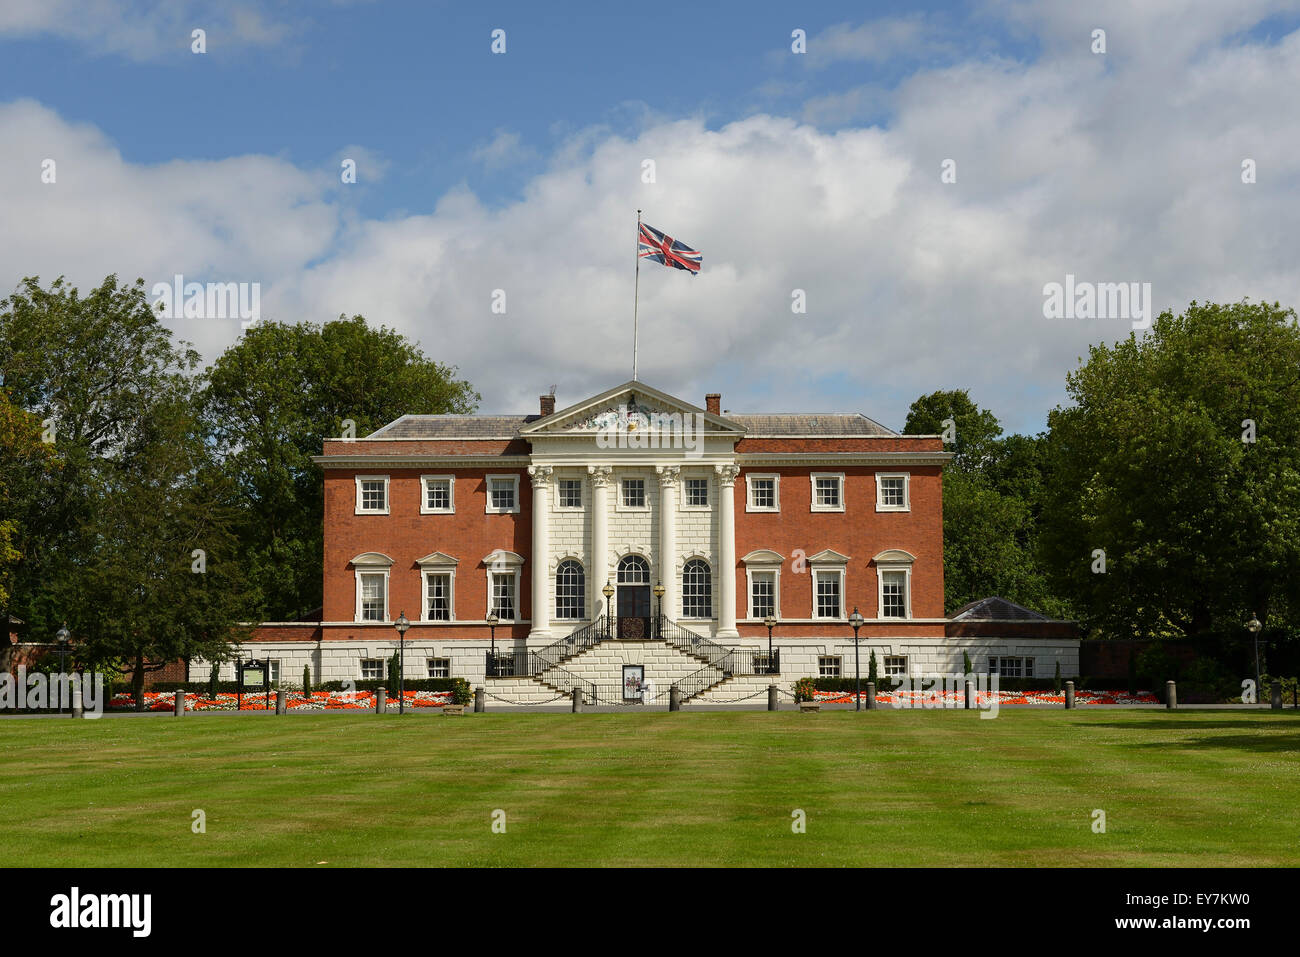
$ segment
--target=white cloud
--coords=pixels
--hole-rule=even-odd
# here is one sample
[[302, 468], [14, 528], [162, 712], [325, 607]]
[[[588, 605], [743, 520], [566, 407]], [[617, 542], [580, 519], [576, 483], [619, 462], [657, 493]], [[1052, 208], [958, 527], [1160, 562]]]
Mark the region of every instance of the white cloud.
[[[359, 218], [333, 176], [263, 156], [146, 167], [125, 163], [99, 130], [72, 124], [30, 101], [0, 107], [0, 141], [22, 145], [0, 155], [0, 288], [32, 272], [92, 283], [111, 271], [155, 281], [176, 272], [264, 282], [263, 312], [273, 318], [322, 320], [358, 312], [419, 339], [428, 355], [456, 364], [485, 397], [485, 411], [531, 411], [539, 393], [558, 381], [563, 404], [629, 377], [635, 213], [704, 252], [700, 277], [649, 265], [641, 271], [641, 378], [696, 401], [716, 389], [732, 411], [856, 409], [898, 427], [912, 398], [938, 388], [965, 387], [1013, 428], [1040, 428], [1047, 405], [1063, 398], [1063, 376], [1091, 342], [1127, 336], [1128, 322], [1043, 319], [1041, 287], [1071, 272], [1083, 280], [1152, 282], [1158, 307], [1246, 297], [1300, 303], [1292, 231], [1300, 216], [1300, 136], [1286, 79], [1300, 73], [1300, 32], [1269, 44], [1213, 42], [1253, 22], [1234, 13], [1196, 28], [1111, 14], [1110, 43], [1146, 50], [1139, 30], [1173, 31], [1181, 56], [1097, 58], [1065, 41], [1092, 19], [1009, 12], [1057, 52], [1030, 64], [981, 57], [913, 75], [892, 92], [890, 127], [825, 132], [791, 119], [760, 114], [710, 130], [701, 120], [651, 118], [634, 140], [589, 128], [562, 142], [515, 203], [490, 209], [465, 187], [445, 195], [431, 212], [379, 221]], [[209, 358], [237, 336], [237, 323], [178, 326]], [[43, 156], [59, 157], [58, 186], [38, 182]], [[1240, 161], [1249, 155], [1259, 163], [1259, 184], [1240, 184]], [[657, 184], [639, 182], [644, 157], [657, 160]], [[807, 291], [808, 315], [789, 311], [794, 288]], [[957, 160], [957, 184], [940, 183], [940, 163]], [[495, 288], [507, 291], [507, 315], [489, 310]]]
[[500, 169], [520, 164], [536, 158], [536, 151], [522, 144], [520, 134], [503, 129], [497, 129], [491, 141], [473, 151], [472, 157], [489, 169]]
[[153, 60], [179, 53], [190, 54], [192, 30], [201, 28], [207, 33], [208, 54], [217, 55], [227, 49], [281, 45], [292, 33], [290, 25], [277, 21], [253, 4], [214, 5], [198, 0], [6, 0], [0, 7], [0, 36], [17, 38], [51, 36], [72, 41], [95, 53], [121, 55], [136, 61]]

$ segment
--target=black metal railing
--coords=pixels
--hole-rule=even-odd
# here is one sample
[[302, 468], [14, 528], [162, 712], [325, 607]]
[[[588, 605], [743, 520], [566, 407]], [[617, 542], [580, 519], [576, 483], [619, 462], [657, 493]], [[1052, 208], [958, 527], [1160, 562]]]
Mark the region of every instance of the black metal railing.
[[[529, 654], [544, 666], [541, 670], [551, 667], [557, 667], [566, 660], [573, 657], [610, 638], [611, 634], [607, 617], [603, 615], [565, 637]], [[527, 674], [537, 674], [537, 671], [529, 670]]]
[[655, 633], [659, 639], [676, 648], [700, 659], [711, 665], [715, 664], [731, 654], [732, 650], [682, 626], [660, 614], [656, 623]]

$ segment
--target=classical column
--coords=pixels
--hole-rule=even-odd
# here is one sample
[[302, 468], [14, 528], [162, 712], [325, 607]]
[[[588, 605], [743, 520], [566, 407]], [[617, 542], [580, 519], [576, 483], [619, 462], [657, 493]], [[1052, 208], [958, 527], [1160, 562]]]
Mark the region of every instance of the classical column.
[[550, 555], [549, 532], [550, 511], [549, 500], [549, 488], [553, 469], [549, 466], [533, 466], [527, 468], [531, 477], [533, 493], [532, 504], [532, 597], [530, 638], [550, 638], [550, 609], [549, 562]]
[[735, 496], [734, 485], [740, 470], [734, 465], [719, 465], [714, 467], [718, 478], [720, 490], [718, 509], [719, 575], [718, 638], [739, 637], [736, 625], [736, 558], [735, 535]]
[[591, 518], [591, 539], [587, 586], [593, 620], [605, 611], [605, 601], [602, 590], [610, 576], [608, 564], [608, 482], [612, 469], [608, 466], [588, 466], [592, 493], [590, 498]]
[[676, 563], [677, 486], [680, 468], [676, 466], [660, 466], [655, 469], [659, 478], [660, 490], [659, 581], [663, 584], [665, 591], [661, 601], [661, 608], [655, 610], [656, 614], [661, 611], [669, 621], [676, 620], [679, 614], [676, 584]]

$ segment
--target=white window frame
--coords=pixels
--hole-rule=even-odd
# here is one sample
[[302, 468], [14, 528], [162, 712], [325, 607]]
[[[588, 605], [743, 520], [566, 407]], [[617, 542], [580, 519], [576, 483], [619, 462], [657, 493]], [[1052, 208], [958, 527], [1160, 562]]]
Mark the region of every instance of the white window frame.
[[[584, 509], [587, 497], [584, 487], [586, 483], [582, 478], [564, 475], [556, 477], [554, 482], [553, 499], [553, 511], [572, 512], [580, 512]], [[561, 497], [561, 487], [564, 482], [576, 482], [579, 490], [579, 504], [575, 506], [562, 504]]]
[[[746, 473], [746, 512], [757, 513], [780, 513], [780, 473]], [[773, 483], [773, 503], [771, 507], [754, 505], [753, 482], [760, 479], [765, 480], [770, 479]]]
[[[587, 621], [590, 597], [590, 584], [586, 566], [581, 560], [572, 555], [564, 555], [557, 560], [555, 571], [551, 573], [550, 587], [552, 606], [552, 620], [557, 622], [572, 623]], [[559, 584], [558, 575], [560, 566], [570, 561], [576, 563], [582, 572], [583, 580], [583, 593], [577, 609], [578, 613], [576, 617], [561, 617], [559, 605]]]
[[[512, 577], [514, 582], [513, 588], [514, 618], [508, 619], [502, 617], [498, 619], [503, 623], [516, 623], [526, 620], [521, 617], [521, 603], [522, 599], [521, 584], [522, 560], [517, 555], [498, 549], [484, 559], [487, 601], [485, 614], [493, 611], [493, 595], [495, 578], [499, 575]], [[499, 561], [493, 561], [493, 556], [502, 556]]]
[[[710, 510], [713, 497], [711, 488], [712, 484], [708, 476], [704, 475], [684, 474], [682, 478], [681, 492], [679, 506], [681, 510], [701, 512]], [[688, 504], [687, 485], [688, 481], [702, 481], [705, 485], [706, 500], [704, 505], [698, 505]]]
[[[845, 512], [845, 472], [812, 472], [810, 476], [810, 512], [839, 513]], [[817, 483], [819, 479], [836, 479], [838, 484], [838, 505], [834, 506], [820, 505], [817, 500]]]
[[755, 575], [771, 575], [773, 583], [773, 617], [779, 620], [781, 616], [780, 611], [780, 582], [781, 566], [777, 564], [765, 565], [756, 564], [752, 567], [746, 566], [747, 590], [747, 619], [753, 621], [762, 621], [763, 619], [756, 615], [754, 607], [754, 594], [753, 587]]
[[[843, 661], [842, 656], [836, 655], [818, 655], [818, 677], [829, 678], [843, 676]], [[834, 674], [827, 674], [827, 668], [834, 667]], [[834, 664], [828, 666], [825, 662], [834, 662]]]
[[[455, 568], [447, 566], [430, 566], [421, 569], [421, 623], [445, 624], [456, 620], [455, 609]], [[433, 619], [429, 617], [429, 579], [434, 576], [445, 576], [448, 580], [448, 619]]]
[[[486, 497], [485, 514], [515, 514], [520, 513], [519, 474], [488, 474], [484, 476]], [[513, 507], [508, 509], [493, 507], [493, 483], [498, 481], [509, 481], [513, 486]]]
[[[355, 622], [359, 624], [382, 624], [390, 622], [389, 607], [389, 594], [390, 568], [386, 566], [372, 565], [360, 565], [354, 567], [356, 600], [355, 605]], [[377, 620], [363, 618], [362, 575], [382, 575], [383, 579], [382, 593], [383, 597], [383, 617]]]
[[[455, 514], [455, 476], [449, 474], [421, 475], [421, 491], [420, 514]], [[436, 482], [447, 482], [448, 507], [444, 509], [428, 507], [428, 497], [429, 483]]]
[[[428, 657], [426, 660], [426, 677], [431, 679], [452, 677], [451, 672], [451, 658]], [[441, 666], [445, 668], [446, 674], [442, 675], [434, 675], [435, 662], [440, 663]]]
[[[908, 564], [890, 564], [878, 564], [876, 569], [877, 575], [878, 590], [877, 619], [885, 621], [900, 621], [912, 619], [912, 593], [911, 582], [912, 566]], [[884, 607], [884, 589], [885, 577], [887, 573], [904, 573], [904, 616], [900, 618], [895, 616], [885, 617], [883, 613]]]
[[[382, 680], [386, 677], [387, 659], [380, 657], [378, 658], [363, 658], [359, 659], [359, 672], [360, 680], [365, 681]], [[366, 662], [379, 662], [379, 677], [366, 677]]]
[[[356, 475], [355, 480], [356, 495], [354, 515], [386, 515], [390, 514], [391, 497], [390, 492], [390, 475]], [[368, 509], [363, 507], [363, 482], [383, 481], [384, 490], [384, 505], [382, 509]]]
[[[907, 677], [909, 673], [908, 669], [909, 661], [907, 655], [884, 655], [881, 662], [882, 676], [893, 678], [902, 677]], [[897, 664], [900, 660], [902, 665]]]
[[[616, 489], [616, 511], [641, 513], [649, 511], [651, 506], [651, 483], [645, 474], [631, 473], [619, 476]], [[625, 504], [625, 485], [629, 480], [642, 482], [644, 505], [640, 506], [630, 506]]]
[[[845, 593], [846, 569], [843, 565], [827, 566], [819, 567], [815, 566], [811, 568], [812, 582], [812, 599], [811, 616], [813, 620], [836, 621], [843, 621], [848, 619], [845, 611], [846, 597]], [[826, 616], [819, 614], [818, 580], [823, 576], [836, 576], [839, 580], [839, 597], [840, 607], [838, 616]]]
[[267, 658], [267, 682], [274, 688], [279, 684], [281, 677], [281, 659], [275, 659]]
[[[719, 577], [713, 563], [702, 555], [690, 555], [683, 561], [681, 573], [678, 577], [679, 591], [678, 599], [682, 612], [681, 616], [683, 620], [696, 621], [714, 621], [718, 612], [718, 595]], [[686, 579], [685, 574], [687, 566], [694, 562], [702, 562], [708, 571], [708, 614], [703, 616], [688, 615], [686, 611]]]
[[[903, 472], [895, 473], [876, 473], [875, 477], [876, 495], [876, 512], [910, 512], [910, 473]], [[883, 503], [883, 490], [882, 479], [902, 479], [903, 501], [902, 505], [887, 505]]]

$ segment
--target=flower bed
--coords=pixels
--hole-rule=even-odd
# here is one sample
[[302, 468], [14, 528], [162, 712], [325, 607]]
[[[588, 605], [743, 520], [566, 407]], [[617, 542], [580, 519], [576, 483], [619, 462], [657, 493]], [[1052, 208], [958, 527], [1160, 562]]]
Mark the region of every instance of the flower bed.
[[[299, 691], [286, 691], [286, 710], [298, 711], [351, 710], [372, 712], [375, 708], [375, 693], [366, 691], [348, 692], [317, 691], [307, 695]], [[246, 692], [240, 705], [238, 695], [231, 693], [219, 693], [212, 699], [205, 694], [187, 693], [185, 697], [186, 711], [267, 711], [267, 696], [259, 692]], [[451, 703], [451, 692], [406, 691], [403, 696], [407, 707], [422, 708], [439, 708]], [[145, 691], [145, 710], [151, 711], [170, 712], [174, 710], [174, 693]], [[129, 692], [113, 695], [107, 707], [111, 710], [134, 710], [134, 698]], [[396, 707], [398, 697], [395, 691], [388, 694], [389, 707]], [[268, 697], [271, 711], [275, 706], [275, 692]]]
[[[924, 702], [935, 708], [941, 696], [945, 707], [962, 707], [964, 699], [959, 691], [912, 690], [895, 692], [877, 692], [876, 699], [879, 704], [907, 704], [920, 708]], [[980, 707], [992, 702], [995, 694], [999, 705], [1063, 705], [1065, 700], [1064, 692], [1058, 694], [1052, 691], [994, 692], [975, 692], [973, 706]], [[1095, 692], [1080, 690], [1075, 693], [1075, 705], [1160, 704], [1159, 699], [1153, 694], [1142, 690], [1132, 695], [1125, 692]], [[824, 704], [853, 702], [853, 692], [815, 691], [815, 700]]]

